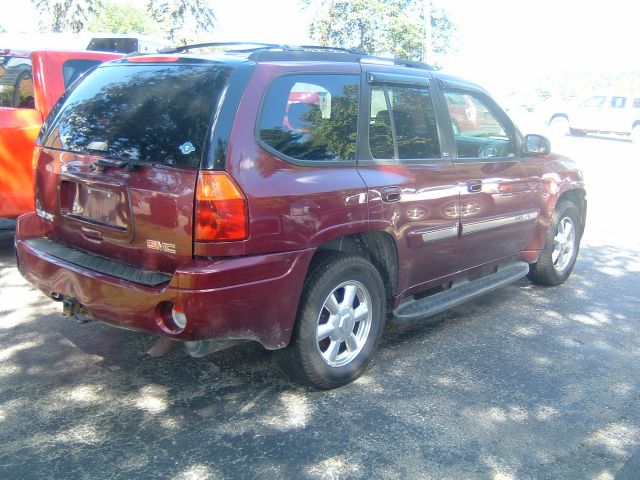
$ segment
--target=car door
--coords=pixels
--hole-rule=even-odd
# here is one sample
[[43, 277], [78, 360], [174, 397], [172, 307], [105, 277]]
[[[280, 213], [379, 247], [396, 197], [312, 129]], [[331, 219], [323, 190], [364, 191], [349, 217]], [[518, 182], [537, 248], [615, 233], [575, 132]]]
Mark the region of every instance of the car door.
[[592, 131], [607, 130], [605, 118], [607, 113], [609, 98], [605, 96], [600, 95], [591, 97], [569, 112], [569, 120], [572, 128], [579, 130], [592, 130]]
[[358, 153], [358, 170], [368, 188], [369, 221], [371, 230], [387, 232], [395, 238], [398, 250], [399, 268], [398, 291], [406, 293], [419, 290], [430, 284], [437, 284], [439, 278], [451, 273], [454, 268], [453, 261], [458, 240], [459, 216], [455, 207], [459, 198], [459, 184], [453, 164], [442, 148], [442, 134], [437, 121], [430, 75], [425, 71], [394, 68], [390, 71], [380, 66], [374, 68], [365, 66], [362, 85], [363, 97], [360, 114], [360, 143]]
[[441, 81], [443, 102], [449, 117], [448, 125], [455, 139], [453, 161], [460, 180], [460, 200], [457, 206], [457, 212], [460, 217], [461, 234], [455, 263], [459, 271], [504, 259], [523, 250], [533, 232], [539, 213], [536, 198], [537, 177], [526, 168], [520, 155], [520, 136], [514, 125], [487, 93], [477, 87], [452, 81]]

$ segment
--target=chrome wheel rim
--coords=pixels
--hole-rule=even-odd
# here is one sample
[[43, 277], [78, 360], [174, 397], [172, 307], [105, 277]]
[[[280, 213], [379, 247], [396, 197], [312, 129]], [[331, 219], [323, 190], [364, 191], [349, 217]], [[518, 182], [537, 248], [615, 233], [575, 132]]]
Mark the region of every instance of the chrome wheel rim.
[[563, 217], [558, 225], [558, 229], [554, 238], [554, 245], [552, 255], [552, 260], [554, 268], [559, 272], [563, 272], [569, 265], [572, 259], [575, 248], [575, 225], [570, 217]]
[[372, 321], [371, 297], [366, 288], [359, 282], [351, 280], [340, 284], [328, 295], [324, 302], [317, 319], [316, 340], [316, 345], [324, 362], [331, 367], [340, 367], [348, 364], [355, 359], [362, 350], [367, 340], [371, 329]]

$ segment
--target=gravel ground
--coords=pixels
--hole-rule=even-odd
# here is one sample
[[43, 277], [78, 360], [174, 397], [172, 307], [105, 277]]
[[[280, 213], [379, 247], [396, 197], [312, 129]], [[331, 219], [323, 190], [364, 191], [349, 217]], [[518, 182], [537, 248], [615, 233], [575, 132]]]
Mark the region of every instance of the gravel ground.
[[438, 319], [405, 326], [388, 325], [382, 343], [367, 373], [353, 384], [327, 393], [308, 390], [286, 380], [277, 369], [273, 354], [251, 343], [195, 360], [178, 349], [155, 360], [143, 354], [153, 344], [152, 336], [115, 329], [97, 322], [83, 325], [60, 315], [60, 306], [27, 285], [15, 268], [12, 222], [0, 221], [0, 479], [136, 478], [173, 479], [252, 478], [336, 478], [627, 479], [640, 478], [640, 299], [640, 243], [634, 210], [640, 167], [640, 149], [626, 141], [591, 137], [563, 139], [556, 147], [582, 161], [589, 184], [589, 215], [587, 231], [574, 274], [564, 286], [539, 288], [524, 280], [454, 309]]

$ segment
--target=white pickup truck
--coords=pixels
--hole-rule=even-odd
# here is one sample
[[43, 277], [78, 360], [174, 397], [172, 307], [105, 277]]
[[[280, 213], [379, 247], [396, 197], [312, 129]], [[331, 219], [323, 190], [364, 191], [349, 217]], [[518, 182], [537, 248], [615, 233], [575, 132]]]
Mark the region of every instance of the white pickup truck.
[[589, 133], [608, 133], [628, 136], [635, 142], [640, 143], [640, 91], [633, 94], [596, 95], [575, 106], [555, 112], [549, 117], [549, 126], [555, 135], [583, 135]]

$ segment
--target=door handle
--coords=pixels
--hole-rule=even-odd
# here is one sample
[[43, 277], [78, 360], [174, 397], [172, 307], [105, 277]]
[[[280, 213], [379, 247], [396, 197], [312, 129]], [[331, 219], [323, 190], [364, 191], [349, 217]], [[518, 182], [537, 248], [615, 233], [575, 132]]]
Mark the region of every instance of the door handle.
[[467, 188], [468, 192], [474, 193], [479, 192], [482, 190], [482, 181], [480, 180], [469, 180], [467, 183]]
[[381, 195], [383, 202], [398, 202], [401, 198], [401, 191], [400, 187], [392, 186], [394, 187], [386, 187], [382, 189]]

